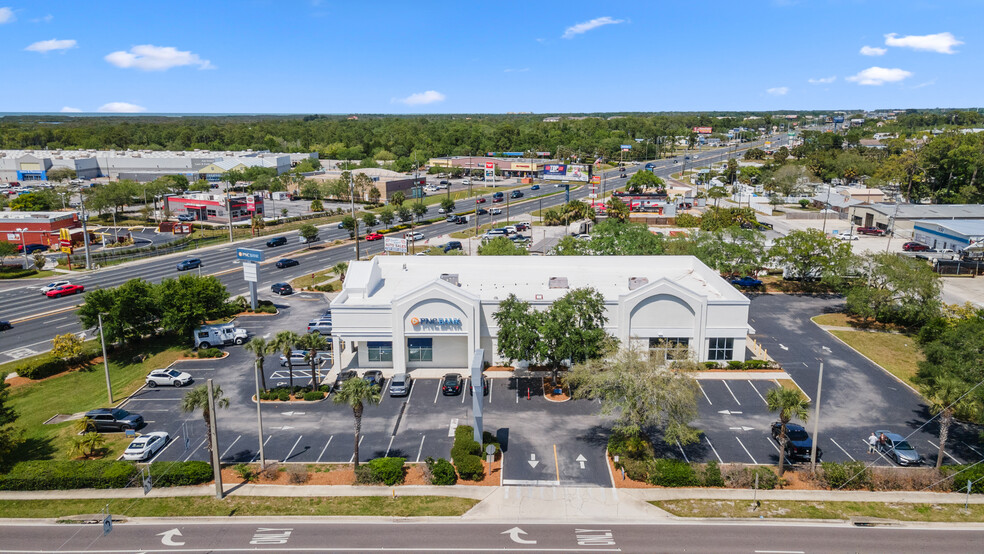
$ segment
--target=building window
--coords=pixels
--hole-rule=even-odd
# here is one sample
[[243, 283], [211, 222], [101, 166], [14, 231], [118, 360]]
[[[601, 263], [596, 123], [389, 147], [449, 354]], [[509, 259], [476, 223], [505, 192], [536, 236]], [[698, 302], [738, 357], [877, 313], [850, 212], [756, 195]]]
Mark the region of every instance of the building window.
[[660, 359], [665, 360], [671, 360], [676, 359], [675, 353], [680, 352], [681, 348], [685, 350], [689, 348], [689, 338], [672, 338], [654, 337], [649, 339], [649, 346], [650, 356], [656, 356]]
[[366, 345], [368, 361], [371, 362], [392, 362], [393, 356], [392, 342], [386, 341], [368, 341]]
[[217, 214], [216, 210], [210, 209], [208, 209], [206, 210], [208, 218], [209, 217], [215, 217], [218, 215]]
[[407, 338], [408, 354], [408, 361], [413, 362], [429, 362], [433, 361], [433, 353], [432, 338]]
[[709, 345], [708, 360], [715, 361], [728, 361], [733, 359], [733, 348], [734, 338], [709, 338]]

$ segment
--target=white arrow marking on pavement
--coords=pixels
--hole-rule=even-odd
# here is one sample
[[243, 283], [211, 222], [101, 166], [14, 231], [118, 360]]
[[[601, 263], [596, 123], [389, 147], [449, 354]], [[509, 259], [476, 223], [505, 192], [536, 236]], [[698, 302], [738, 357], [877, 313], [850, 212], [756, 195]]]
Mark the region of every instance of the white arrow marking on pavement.
[[579, 462], [581, 470], [585, 468], [585, 466], [586, 459], [583, 455], [579, 454], [575, 461]]
[[305, 412], [293, 411], [290, 411], [286, 412], [281, 412], [282, 415], [288, 416], [301, 415], [305, 415]]
[[295, 427], [285, 425], [279, 428], [280, 431], [292, 429]]
[[173, 540], [173, 537], [177, 536], [179, 537], [183, 535], [178, 528], [175, 528], [170, 530], [156, 534], [159, 536], [163, 536], [161, 540], [163, 545], [170, 546], [181, 546], [185, 545], [185, 542], [178, 542]]
[[727, 415], [743, 414], [741, 413], [743, 412], [739, 411], [721, 410], [717, 412], [720, 414]]
[[518, 535], [525, 535], [528, 533], [517, 527], [515, 527], [501, 533], [509, 535], [510, 539], [515, 542], [519, 544], [535, 544], [538, 542], [534, 540], [527, 540], [523, 539]]
[[531, 459], [527, 462], [532, 466], [530, 467], [535, 468], [539, 463], [540, 462], [535, 459], [535, 454], [531, 454]]
[[788, 351], [788, 347], [787, 347], [780, 343], [779, 346], [781, 349], [786, 350]]
[[740, 427], [729, 427], [730, 430], [735, 430], [748, 431], [753, 430], [755, 429], [753, 427], [743, 426]]

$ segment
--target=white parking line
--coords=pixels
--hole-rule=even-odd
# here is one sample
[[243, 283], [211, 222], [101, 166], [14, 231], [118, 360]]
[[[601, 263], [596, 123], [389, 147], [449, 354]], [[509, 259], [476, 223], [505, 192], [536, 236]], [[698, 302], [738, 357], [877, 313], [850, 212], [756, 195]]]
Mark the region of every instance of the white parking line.
[[856, 459], [842, 447], [832, 438], [830, 438], [831, 442], [841, 450], [846, 455], [852, 460], [850, 461], [856, 461]]
[[723, 463], [723, 461], [717, 452], [713, 445], [709, 439], [705, 434], [704, 438], [707, 442], [715, 456], [718, 460], [719, 463]]
[[689, 463], [689, 459], [683, 449], [682, 446], [678, 440], [677, 439], [676, 443], [684, 458], [687, 463]]
[[750, 380], [746, 382], [750, 383], [749, 384], [764, 403], [767, 405], [767, 403], [765, 399], [758, 390], [755, 386], [753, 381]]
[[740, 402], [734, 394], [730, 387], [725, 380], [720, 381], [723, 383], [737, 404], [740, 406], [741, 404]]
[[[254, 456], [251, 461], [251, 463], [255, 462], [259, 457], [259, 451], [257, 451], [257, 452]], [[267, 438], [263, 443], [264, 448], [272, 436], [272, 433], [270, 436], [269, 434]]]
[[492, 398], [494, 379], [489, 378], [489, 404], [493, 403], [492, 402]]
[[[360, 435], [360, 438], [358, 443], [360, 447], [365, 436], [366, 435]], [[350, 459], [348, 463], [353, 463], [354, 461], [355, 455], [353, 451], [353, 455], [350, 458]]]
[[329, 438], [325, 445], [316, 461], [316, 463], [320, 463], [323, 456], [331, 441], [333, 437], [333, 435], [329, 437]]
[[739, 443], [743, 449], [750, 458], [754, 464], [757, 464], [757, 462], [747, 449], [743, 443], [741, 442], [740, 438], [736, 436], [735, 438]]
[[984, 454], [983, 454], [972, 446], [968, 444], [965, 442], [961, 441], [961, 443], [979, 455], [984, 456]]
[[772, 439], [766, 438], [767, 442], [778, 452], [776, 453], [780, 453], [780, 449], [778, 445], [776, 443], [774, 439]]
[[296, 448], [303, 436], [304, 435], [299, 435], [299, 436], [283, 461], [286, 462], [289, 460], [293, 452]]
[[709, 405], [713, 405], [703, 388], [698, 381], [697, 383], [700, 390], [702, 394], [703, 394]]
[[395, 438], [395, 436], [391, 436], [391, 438], [387, 447], [384, 457], [388, 457], [392, 444]]
[[238, 435], [230, 445], [225, 449], [220, 456], [220, 459], [226, 456], [226, 455], [232, 448], [241, 437], [241, 435]]
[[421, 439], [420, 445], [418, 451], [417, 457], [416, 458], [416, 462], [419, 463], [422, 454], [422, 450], [424, 442], [426, 435], [423, 435]]
[[170, 441], [162, 448], [155, 453], [147, 462], [148, 463], [152, 462], [163, 453], [163, 452], [180, 438], [180, 434], [168, 440]]
[[436, 403], [441, 391], [441, 380], [438, 380], [437, 385], [437, 387], [435, 393], [435, 397], [433, 403], [436, 404]]
[[[963, 465], [963, 462], [962, 462], [944, 450], [943, 449], [943, 453], [957, 464]], [[938, 445], [932, 441], [927, 439], [927, 443], [928, 442], [935, 448], [939, 451], [940, 449]]]
[[188, 462], [195, 453], [200, 448], [205, 444], [207, 439], [203, 439], [201, 443], [188, 454], [188, 455], [183, 461]]

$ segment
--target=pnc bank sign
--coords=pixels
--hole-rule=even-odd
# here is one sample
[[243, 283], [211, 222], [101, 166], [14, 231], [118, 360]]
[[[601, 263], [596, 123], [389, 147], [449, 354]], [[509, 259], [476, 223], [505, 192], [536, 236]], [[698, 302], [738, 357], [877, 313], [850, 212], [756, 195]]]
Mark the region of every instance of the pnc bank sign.
[[461, 326], [462, 322], [460, 318], [425, 318], [411, 317], [410, 322], [412, 326], [438, 326], [440, 327]]

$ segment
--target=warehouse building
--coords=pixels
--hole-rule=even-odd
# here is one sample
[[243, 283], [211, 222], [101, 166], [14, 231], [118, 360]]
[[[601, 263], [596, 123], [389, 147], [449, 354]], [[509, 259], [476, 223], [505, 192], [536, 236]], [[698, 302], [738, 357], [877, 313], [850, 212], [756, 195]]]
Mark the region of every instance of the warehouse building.
[[400, 372], [421, 368], [465, 369], [476, 349], [484, 349], [486, 363], [507, 363], [496, 354], [498, 329], [493, 315], [510, 293], [542, 310], [574, 288], [593, 287], [605, 297], [608, 332], [623, 343], [652, 350], [674, 345], [687, 345], [699, 361], [745, 360], [747, 335], [752, 331], [748, 323], [749, 299], [694, 256], [577, 257], [455, 257], [376, 256], [372, 260], [351, 262], [340, 294], [332, 301], [333, 331], [334, 369], [387, 368]]
[[855, 225], [866, 227], [875, 227], [885, 230], [894, 229], [894, 235], [907, 239], [914, 236], [915, 221], [932, 219], [943, 220], [984, 220], [984, 205], [978, 204], [941, 204], [873, 203], [857, 205], [851, 208], [851, 215]]
[[223, 194], [203, 193], [186, 193], [182, 195], [164, 195], [164, 210], [174, 216], [189, 215], [193, 216], [196, 221], [204, 221], [228, 224], [231, 212], [232, 222], [249, 221], [255, 215], [263, 216], [264, 210], [263, 197], [257, 194], [235, 195], [227, 197]]
[[914, 227], [913, 234], [913, 240], [926, 245], [933, 249], [941, 250], [948, 249], [958, 253], [966, 249], [972, 244], [984, 241], [984, 219], [970, 220], [952, 220], [926, 219], [913, 222]]

